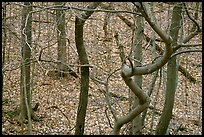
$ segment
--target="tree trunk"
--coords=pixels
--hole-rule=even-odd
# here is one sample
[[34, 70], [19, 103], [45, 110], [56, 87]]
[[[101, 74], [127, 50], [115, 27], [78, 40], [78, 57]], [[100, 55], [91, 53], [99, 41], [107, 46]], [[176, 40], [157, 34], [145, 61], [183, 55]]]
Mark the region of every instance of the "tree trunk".
[[[139, 16], [135, 16], [135, 25], [134, 46], [134, 62], [135, 66], [140, 66], [142, 65], [141, 60], [142, 62], [142, 46], [143, 32], [144, 30], [143, 25], [144, 27], [143, 17]], [[137, 135], [141, 134], [140, 129], [141, 131], [142, 123], [141, 115], [140, 113], [137, 117], [136, 116], [132, 122], [132, 133], [133, 135]], [[142, 75], [137, 75], [135, 76], [134, 77], [135, 82], [142, 90]], [[133, 94], [132, 93], [134, 103], [133, 104], [133, 108], [137, 107], [139, 105], [139, 101], [138, 97]]]
[[[30, 88], [31, 90], [30, 84], [31, 86], [30, 73], [30, 65], [31, 59], [30, 61], [31, 55], [31, 51], [32, 45], [31, 47], [32, 33], [32, 14], [30, 13], [32, 10], [32, 3], [30, 2], [25, 2], [25, 7], [23, 8], [22, 15], [23, 16], [22, 20], [22, 24], [21, 28], [22, 32], [21, 36], [22, 38], [22, 48], [21, 46], [22, 54], [21, 72], [20, 81], [20, 112], [19, 119], [21, 123], [25, 121], [25, 119], [29, 118], [29, 116], [31, 116], [32, 119], [37, 121], [39, 120], [35, 115], [32, 109], [32, 94]], [[30, 115], [29, 115], [27, 114], [30, 113]], [[29, 110], [29, 112], [28, 111], [26, 110]]]
[[[56, 16], [57, 30], [57, 34], [58, 50], [58, 62], [59, 60], [58, 66], [58, 70], [61, 71], [69, 71], [65, 68], [67, 68], [65, 64], [63, 64], [67, 62], [67, 52], [66, 43], [65, 22], [65, 14], [63, 9], [60, 9], [63, 6], [61, 6], [57, 8], [60, 8], [58, 9], [56, 9]], [[63, 5], [63, 2], [56, 2], [55, 5]]]
[[[20, 83], [21, 89], [21, 115], [23, 119], [27, 117], [27, 114], [24, 91], [26, 89], [27, 96], [29, 108], [31, 108], [30, 83], [30, 63], [31, 51], [29, 47], [30, 45], [31, 47], [31, 37], [32, 19], [31, 21], [32, 16], [30, 14], [27, 21], [27, 25], [25, 27], [26, 22], [26, 18], [28, 14], [32, 9], [31, 5], [30, 7], [30, 2], [25, 2], [25, 6], [23, 9], [23, 14], [22, 31], [22, 60], [23, 58], [21, 69], [21, 85]], [[25, 79], [25, 84], [24, 81], [24, 77]], [[26, 85], [25, 87], [24, 89], [24, 85]]]
[[[157, 126], [156, 131], [156, 135], [165, 135], [167, 131], [169, 123], [171, 119], [174, 102], [175, 92], [177, 87], [178, 69], [177, 61], [177, 57], [175, 56], [168, 62], [167, 69], [167, 79], [165, 95], [165, 102], [161, 117]], [[173, 9], [172, 21], [170, 29], [170, 34], [173, 39], [173, 41], [172, 45], [175, 46], [176, 46], [177, 41], [178, 37], [178, 33], [180, 28], [181, 15], [182, 9], [181, 5], [176, 5]]]
[[[81, 84], [80, 93], [79, 104], [77, 114], [76, 127], [75, 131], [75, 135], [83, 135], [84, 131], [85, 120], [87, 105], [88, 101], [88, 97], [89, 79], [89, 68], [88, 63], [89, 65], [88, 59], [88, 55], [87, 57], [86, 50], [84, 45], [83, 36], [83, 27], [86, 20], [87, 19], [90, 17], [93, 12], [94, 11], [88, 11], [86, 12], [81, 14], [81, 17], [76, 16], [75, 25], [75, 38], [76, 46], [79, 57], [80, 63], [81, 65], [85, 65], [86, 63], [86, 66], [82, 66], [81, 69]], [[87, 7], [90, 8], [94, 9], [101, 3], [96, 2], [94, 3], [89, 3], [91, 4]]]
[[[7, 40], [6, 42], [7, 38], [6, 23], [6, 4], [8, 3], [5, 2], [1, 4], [4, 4], [2, 5], [3, 7], [3, 16], [2, 27], [3, 33], [2, 31], [3, 35], [2, 34], [3, 38], [2, 51], [2, 70], [4, 68], [5, 60], [5, 50], [6, 44]], [[3, 98], [3, 78], [4, 76], [2, 71], [2, 94], [1, 92], [2, 96]]]
[[31, 35], [32, 29], [32, 14], [28, 13], [32, 11], [32, 3], [30, 2], [25, 2], [25, 7], [23, 7], [22, 16], [23, 16], [22, 21], [22, 29], [21, 27], [22, 33], [22, 58], [21, 73], [20, 82], [21, 80], [20, 87], [20, 112], [19, 119], [22, 124], [28, 117], [29, 123], [29, 134], [32, 134], [31, 125], [31, 117], [34, 117], [34, 113], [33, 113], [31, 104], [32, 102], [32, 97], [30, 89], [30, 66], [31, 48], [31, 43], [32, 33]]
[[3, 43], [2, 48], [3, 46], [2, 51], [2, 69], [4, 67], [5, 61], [5, 53], [6, 41], [7, 37], [6, 24], [6, 4], [8, 3], [4, 2], [2, 6], [3, 6], [3, 19], [2, 23], [3, 37]]
[[[89, 67], [87, 66], [85, 67], [81, 67], [81, 87], [79, 103], [77, 115], [77, 120], [75, 134], [80, 135], [80, 134], [82, 135], [84, 131], [84, 127], [86, 111], [87, 107], [88, 100], [88, 96], [89, 78]], [[75, 29], [75, 38], [76, 42], [77, 50], [79, 54], [80, 62], [83, 66], [83, 64], [87, 64], [89, 63], [88, 60], [84, 45], [83, 40], [83, 25], [81, 25], [81, 22], [79, 18], [77, 17], [76, 16]]]

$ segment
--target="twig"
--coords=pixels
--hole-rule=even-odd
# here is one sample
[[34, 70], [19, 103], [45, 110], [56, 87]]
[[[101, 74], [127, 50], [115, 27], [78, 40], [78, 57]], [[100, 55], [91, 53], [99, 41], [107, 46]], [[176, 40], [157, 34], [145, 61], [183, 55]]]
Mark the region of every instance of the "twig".
[[70, 120], [69, 119], [64, 113], [58, 106], [53, 106], [55, 105], [49, 107], [46, 109], [54, 108], [59, 110], [67, 120], [68, 122], [68, 124], [70, 124]]
[[113, 129], [113, 126], [112, 126], [109, 118], [107, 112], [108, 108], [105, 109], [105, 114], [108, 120], [108, 122], [111, 128]]

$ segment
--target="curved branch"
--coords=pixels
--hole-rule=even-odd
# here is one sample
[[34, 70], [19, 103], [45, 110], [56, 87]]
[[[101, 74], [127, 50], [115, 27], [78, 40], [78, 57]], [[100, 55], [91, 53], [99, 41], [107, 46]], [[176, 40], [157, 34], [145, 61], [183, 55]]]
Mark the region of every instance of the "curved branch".
[[202, 28], [201, 30], [198, 24], [195, 20], [195, 19], [192, 18], [189, 13], [187, 7], [185, 3], [184, 2], [184, 7], [186, 11], [187, 15], [189, 18], [189, 19], [193, 21], [197, 27], [197, 29], [192, 33], [186, 37], [183, 41], [183, 43], [187, 43], [189, 41], [195, 36], [199, 34], [201, 31], [202, 33]]
[[136, 5], [139, 11], [139, 13], [140, 11], [142, 15], [148, 23], [152, 28], [161, 38], [167, 46], [170, 46], [172, 42], [172, 39], [165, 31], [161, 30], [161, 28], [154, 22], [152, 22], [150, 18], [146, 12], [145, 8], [144, 7], [143, 3], [140, 3], [141, 6]]
[[171, 56], [173, 51], [171, 46], [166, 46], [166, 48], [163, 56], [159, 57], [155, 62], [147, 64], [147, 65], [139, 67], [134, 67], [132, 72], [132, 69], [130, 67], [126, 66], [126, 68], [125, 68], [123, 73], [127, 76], [130, 77], [134, 75], [142, 75], [149, 74], [157, 70], [166, 64], [169, 60]]
[[170, 58], [172, 53], [173, 53], [172, 44], [172, 38], [168, 35], [162, 30], [161, 29], [156, 23], [152, 22], [148, 15], [147, 14], [143, 6], [145, 6], [141, 3], [140, 2], [141, 6], [136, 5], [138, 9], [141, 13], [145, 19], [153, 29], [161, 38], [164, 42], [166, 47], [165, 46], [165, 50], [164, 55], [157, 59], [157, 61], [148, 64], [144, 66], [139, 67], [135, 67], [132, 73], [131, 67], [130, 69], [127, 65], [126, 67], [124, 72], [123, 72], [126, 76], [130, 77], [134, 75], [140, 75], [149, 74], [160, 68], [166, 64]]
[[122, 126], [123, 125], [131, 121], [132, 120], [138, 115], [142, 112], [149, 106], [150, 100], [148, 95], [143, 91], [142, 90], [133, 80], [132, 78], [127, 76], [123, 73], [127, 66], [125, 63], [122, 68], [122, 77], [126, 84], [131, 90], [135, 95], [136, 96], [139, 98], [139, 105], [132, 110], [126, 115], [118, 118], [115, 122], [114, 128], [113, 130], [113, 134], [119, 134], [120, 129]]
[[123, 79], [128, 87], [130, 88], [135, 95], [136, 96], [140, 99], [140, 104], [143, 104], [148, 101], [147, 100], [148, 97], [144, 91], [142, 91], [142, 89], [136, 84], [135, 83], [132, 78], [127, 76], [124, 74], [125, 70], [124, 70], [127, 65], [125, 63], [122, 68], [122, 74], [121, 74]]
[[202, 52], [202, 50], [196, 49], [194, 50], [185, 50], [178, 52], [177, 52], [173, 54], [172, 54], [171, 58], [173, 58], [173, 57], [183, 53], [194, 52]]
[[202, 46], [202, 43], [198, 43], [200, 44], [182, 44], [178, 45], [175, 47], [173, 49], [174, 52], [180, 48], [183, 47], [193, 47]]
[[187, 15], [189, 18], [189, 19], [193, 21], [197, 27], [197, 31], [200, 32], [201, 30], [198, 24], [195, 19], [192, 18], [189, 13], [186, 5], [185, 2], [183, 4]]

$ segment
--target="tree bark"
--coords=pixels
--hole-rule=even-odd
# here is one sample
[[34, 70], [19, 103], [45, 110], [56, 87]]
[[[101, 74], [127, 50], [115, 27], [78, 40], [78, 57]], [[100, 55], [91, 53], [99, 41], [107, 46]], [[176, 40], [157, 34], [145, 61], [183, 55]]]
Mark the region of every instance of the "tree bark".
[[[30, 83], [30, 63], [31, 51], [29, 47], [31, 44], [31, 33], [32, 23], [31, 19], [32, 17], [30, 14], [26, 23], [26, 18], [28, 14], [32, 9], [31, 5], [30, 7], [30, 2], [25, 2], [25, 6], [27, 6], [23, 8], [23, 16], [22, 31], [22, 58], [23, 60], [21, 68], [21, 85], [20, 83], [21, 89], [21, 114], [22, 118], [26, 118], [27, 117], [27, 113], [26, 108], [24, 96], [24, 77], [25, 79], [26, 90], [29, 107], [31, 108]], [[25, 25], [26, 24], [28, 25]]]
[[[58, 66], [58, 70], [61, 71], [67, 71], [66, 68], [67, 68], [66, 65], [63, 64], [67, 62], [67, 53], [66, 42], [65, 21], [65, 13], [63, 9], [56, 9], [56, 15], [57, 31], [57, 35], [58, 51], [58, 61], [61, 61], [57, 64]], [[61, 5], [64, 3], [62, 2], [56, 2], [55, 5]], [[58, 7], [60, 8], [63, 6]]]
[[[6, 23], [6, 4], [8, 3], [4, 2], [2, 3], [3, 9], [3, 16], [2, 27], [3, 33], [2, 31], [3, 36], [2, 34], [3, 38], [2, 51], [2, 70], [4, 68], [5, 60], [5, 52], [6, 44], [7, 40], [6, 42], [7, 38]], [[2, 84], [1, 82], [2, 86], [2, 91], [1, 89], [2, 93], [1, 91], [2, 98], [3, 96], [3, 85], [4, 87], [3, 82], [3, 77], [4, 79], [3, 71], [1, 75], [2, 75]]]
[[138, 9], [139, 11], [152, 28], [161, 38], [164, 41], [165, 45], [165, 50], [164, 55], [159, 58], [153, 62], [141, 67], [133, 66], [133, 64], [129, 58], [128, 59], [130, 63], [131, 66], [130, 67], [125, 63], [124, 62], [121, 69], [121, 75], [126, 84], [131, 90], [139, 99], [139, 105], [132, 110], [126, 115], [116, 119], [115, 122], [113, 130], [113, 134], [119, 134], [121, 127], [132, 120], [142, 112], [149, 106], [150, 100], [148, 96], [133, 80], [131, 77], [135, 75], [140, 75], [149, 74], [157, 70], [166, 64], [169, 60], [173, 52], [172, 45], [172, 38], [161, 29], [156, 23], [152, 22], [152, 21], [147, 14], [142, 3], [139, 3], [139, 5], [135, 3], [133, 3]]
[[[156, 131], [156, 135], [165, 135], [167, 131], [169, 123], [171, 119], [174, 102], [175, 92], [177, 87], [178, 71], [177, 58], [176, 56], [172, 58], [171, 59], [168, 63], [167, 68], [167, 79], [165, 97], [165, 102], [161, 117], [157, 126]], [[181, 15], [182, 9], [181, 5], [176, 5], [173, 9], [172, 21], [170, 29], [170, 34], [173, 39], [173, 46], [174, 48], [177, 44], [178, 34], [180, 27]]]
[[[88, 66], [82, 66], [81, 69], [81, 84], [80, 91], [79, 104], [77, 114], [76, 127], [75, 131], [75, 135], [83, 135], [84, 131], [85, 120], [87, 105], [88, 101], [88, 97], [89, 79], [89, 68], [88, 64], [89, 64], [88, 58], [84, 44], [83, 37], [83, 27], [86, 20], [87, 19], [90, 17], [93, 12], [94, 11], [86, 11], [81, 14], [81, 17], [76, 16], [75, 25], [75, 38], [76, 46], [79, 57], [80, 63], [81, 65], [85, 65], [86, 64]], [[98, 2], [94, 2], [89, 5], [88, 8], [93, 9], [95, 9], [100, 3]]]
[[[144, 28], [143, 26], [144, 26], [143, 18], [140, 16], [135, 16], [135, 25], [134, 46], [134, 62], [135, 66], [142, 66], [142, 62], [141, 64], [142, 58], [142, 44]], [[137, 135], [141, 134], [142, 122], [142, 118], [140, 113], [138, 116], [133, 119], [132, 124], [132, 133], [133, 135]], [[135, 75], [134, 78], [135, 83], [142, 89], [142, 75]], [[134, 108], [139, 105], [139, 100], [137, 96], [133, 95], [133, 108]]]
[[[188, 72], [190, 71], [187, 71], [184, 67], [179, 64], [179, 71], [187, 78], [192, 82], [195, 83], [196, 81], [196, 79]], [[129, 27], [133, 30], [134, 30], [134, 24], [124, 17], [119, 14], [117, 16]], [[156, 49], [159, 53], [161, 56], [163, 52], [164, 52], [162, 48], [157, 44], [155, 43]], [[148, 42], [152, 41], [152, 39], [148, 37], [148, 36], [144, 34], [147, 41]], [[163, 42], [162, 41], [162, 40], [157, 39], [157, 41]], [[183, 42], [186, 43], [186, 41]], [[152, 44], [151, 42], [150, 44]]]
[[32, 31], [32, 14], [30, 13], [32, 10], [32, 3], [30, 2], [25, 2], [25, 7], [23, 7], [22, 16], [23, 16], [22, 21], [22, 29], [21, 27], [22, 33], [22, 58], [21, 73], [20, 82], [21, 80], [20, 87], [20, 111], [19, 118], [20, 123], [23, 123], [28, 117], [29, 123], [29, 134], [32, 134], [31, 120], [31, 116], [33, 119], [37, 119], [36, 118], [33, 112], [31, 104], [32, 102], [32, 96], [30, 88], [30, 67], [31, 49]]

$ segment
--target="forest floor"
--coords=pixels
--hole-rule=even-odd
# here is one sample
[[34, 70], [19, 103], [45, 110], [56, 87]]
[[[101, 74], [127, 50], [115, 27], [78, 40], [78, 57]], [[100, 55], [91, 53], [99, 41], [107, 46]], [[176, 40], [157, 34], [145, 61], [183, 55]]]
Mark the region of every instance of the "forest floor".
[[[74, 134], [75, 124], [79, 98], [80, 86], [80, 78], [75, 78], [71, 76], [65, 78], [53, 79], [52, 77], [46, 76], [37, 70], [36, 69], [35, 75], [34, 86], [32, 96], [33, 94], [33, 106], [37, 103], [39, 103], [39, 109], [34, 113], [43, 120], [39, 122], [32, 121], [33, 134]], [[197, 75], [199, 79], [195, 84], [189, 82], [180, 72], [179, 77], [178, 88], [176, 92], [172, 119], [170, 120], [169, 130], [170, 134], [189, 135], [202, 134], [202, 107], [201, 102], [202, 98], [201, 85], [201, 76]], [[90, 79], [89, 97], [84, 134], [89, 135], [93, 135], [100, 134], [98, 135], [111, 134], [113, 125], [114, 123], [113, 118], [107, 106], [103, 92], [104, 86], [96, 84]], [[13, 117], [12, 113], [20, 105], [20, 87], [19, 78], [20, 70], [6, 71], [4, 82], [2, 124], [2, 133], [11, 135], [18, 134], [27, 134], [27, 126], [21, 127]], [[152, 94], [150, 108], [148, 109], [144, 127], [142, 131], [143, 134], [151, 134], [155, 129], [162, 111], [162, 109], [164, 102], [164, 92], [161, 87], [158, 93], [158, 98], [155, 93]], [[129, 93], [118, 72], [110, 82], [110, 91], [116, 95], [128, 98]], [[113, 106], [115, 107], [119, 115], [125, 115], [129, 109], [129, 101], [115, 97], [112, 97]], [[150, 76], [143, 76], [143, 83], [147, 83], [147, 85], [144, 84], [144, 91], [147, 90]], [[122, 126], [121, 134], [129, 134], [128, 132], [129, 124]], [[153, 103], [157, 98], [157, 104], [153, 110]], [[202, 72], [201, 68], [197, 68], [197, 72]]]
[[[79, 100], [80, 88], [80, 78], [75, 78], [71, 76], [57, 79], [46, 75], [42, 70], [40, 65], [36, 62], [34, 71], [32, 70], [33, 75], [32, 92], [32, 106], [39, 102], [39, 108], [34, 113], [42, 120], [38, 122], [32, 121], [32, 130], [34, 135], [73, 135], [75, 131], [76, 118]], [[120, 42], [123, 46], [126, 54], [129, 53], [132, 43], [132, 30], [114, 14], [109, 17], [107, 28], [108, 35], [104, 34], [104, 13], [92, 15], [86, 22], [84, 26], [84, 41], [90, 64], [96, 67], [96, 77], [105, 80], [110, 73], [121, 67], [121, 61], [119, 55], [118, 48], [114, 39], [113, 35], [118, 33]], [[172, 118], [169, 125], [169, 133], [173, 135], [202, 135], [202, 53], [194, 53], [185, 54], [180, 56], [180, 64], [188, 70], [192, 76], [197, 80], [194, 84], [179, 72], [177, 89], [175, 95], [174, 105]], [[14, 135], [27, 134], [28, 130], [27, 123], [22, 126], [16, 121], [15, 110], [20, 106], [20, 71], [21, 55], [18, 40], [12, 39], [14, 41], [9, 48], [9, 57], [6, 61], [7, 68], [12, 70], [4, 71], [3, 84], [2, 113], [2, 134], [7, 135]], [[112, 134], [112, 129], [114, 122], [113, 117], [107, 105], [104, 94], [104, 85], [95, 82], [90, 79], [88, 104], [86, 114], [84, 135], [105, 135]], [[146, 115], [145, 123], [141, 133], [146, 135], [153, 134], [159, 121], [164, 106], [166, 75], [166, 64], [159, 73], [154, 89], [150, 98], [151, 102]], [[120, 116], [127, 114], [130, 108], [129, 97], [131, 95], [129, 90], [120, 76], [120, 71], [116, 71], [110, 78], [109, 85], [109, 91], [116, 96], [111, 96], [112, 105]], [[54, 46], [50, 47], [50, 51], [45, 52], [43, 57], [52, 60], [57, 59], [57, 49], [56, 38], [56, 29], [54, 23], [40, 25], [40, 31], [35, 23], [36, 32], [33, 32], [33, 41], [37, 46], [34, 54], [39, 55], [40, 49], [53, 44]], [[78, 57], [75, 46], [74, 25], [74, 15], [68, 15], [70, 20], [67, 20], [67, 37], [69, 41], [68, 49], [69, 63], [76, 64]], [[152, 54], [150, 43], [144, 40], [143, 47], [143, 64], [151, 62]], [[146, 93], [153, 77], [153, 73], [148, 75], [143, 75], [142, 88]], [[167, 13], [162, 16], [158, 15], [159, 19], [158, 24], [164, 28], [166, 24], [170, 24]], [[20, 36], [20, 31], [21, 21], [16, 19], [14, 24], [12, 19], [11, 23], [14, 29], [19, 29], [17, 34]], [[126, 124], [122, 128], [120, 134], [129, 135], [130, 124]], [[40, 62], [45, 69], [53, 69], [49, 63]], [[153, 30], [148, 27], [144, 27], [144, 33], [151, 35]], [[200, 34], [200, 38], [194, 39], [195, 43], [202, 39]], [[80, 75], [76, 67], [72, 69]], [[131, 19], [128, 14], [124, 14], [126, 17]], [[165, 48], [162, 42], [160, 47]], [[161, 85], [158, 84], [161, 77]], [[54, 20], [51, 15], [49, 19]], [[21, 11], [18, 16], [21, 17]], [[124, 6], [124, 2], [120, 5]]]

